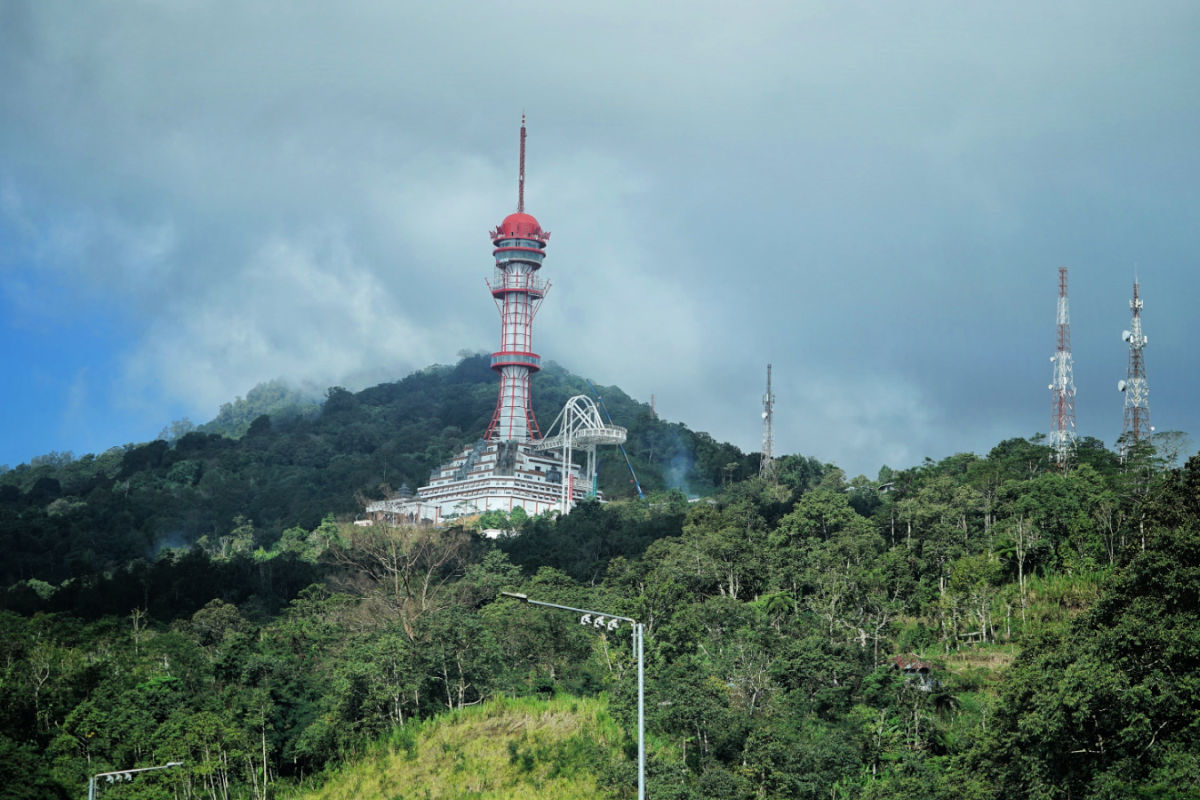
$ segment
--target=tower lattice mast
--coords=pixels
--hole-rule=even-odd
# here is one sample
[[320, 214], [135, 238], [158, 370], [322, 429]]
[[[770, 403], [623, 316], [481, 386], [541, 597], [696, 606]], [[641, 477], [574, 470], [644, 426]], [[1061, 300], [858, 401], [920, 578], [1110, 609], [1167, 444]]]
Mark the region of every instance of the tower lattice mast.
[[1150, 425], [1149, 394], [1143, 350], [1148, 340], [1142, 331], [1141, 313], [1143, 302], [1139, 294], [1139, 283], [1135, 277], [1132, 298], [1129, 303], [1132, 315], [1130, 329], [1124, 332], [1122, 337], [1128, 344], [1129, 351], [1127, 376], [1125, 380], [1120, 382], [1118, 388], [1124, 392], [1124, 415], [1122, 437], [1122, 451], [1143, 440], [1148, 440], [1152, 429]]
[[1075, 447], [1076, 437], [1075, 406], [1075, 387], [1073, 379], [1073, 362], [1071, 348], [1067, 282], [1068, 271], [1066, 267], [1059, 267], [1059, 291], [1057, 309], [1057, 346], [1051, 361], [1053, 365], [1053, 382], [1050, 387], [1052, 398], [1052, 413], [1050, 439], [1049, 443], [1052, 451], [1052, 457], [1059, 468], [1066, 469]]
[[763, 397], [763, 409], [762, 413], [763, 425], [763, 439], [759, 475], [766, 480], [772, 481], [776, 480], [776, 472], [773, 452], [774, 448], [773, 431], [773, 411], [775, 399], [771, 386], [771, 376], [772, 366], [767, 364], [767, 374], [766, 391]]
[[532, 407], [530, 377], [540, 369], [540, 356], [532, 351], [532, 321], [550, 285], [538, 279], [537, 272], [541, 267], [550, 233], [542, 230], [536, 218], [524, 212], [525, 154], [526, 126], [523, 114], [520, 132], [520, 150], [517, 211], [507, 216], [491, 234], [494, 246], [495, 267], [493, 280], [488, 284], [500, 314], [502, 339], [500, 349], [492, 354], [491, 367], [500, 377], [497, 405], [484, 437], [488, 440], [527, 442], [542, 438]]

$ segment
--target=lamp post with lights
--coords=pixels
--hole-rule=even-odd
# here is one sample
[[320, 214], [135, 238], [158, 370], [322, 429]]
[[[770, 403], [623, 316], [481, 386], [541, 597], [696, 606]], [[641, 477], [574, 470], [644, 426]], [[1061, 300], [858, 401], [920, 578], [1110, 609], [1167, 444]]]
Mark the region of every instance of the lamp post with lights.
[[638, 749], [638, 800], [645, 800], [644, 704], [644, 651], [643, 647], [644, 633], [643, 624], [629, 617], [567, 606], [531, 599], [525, 594], [509, 592], [500, 592], [502, 596], [514, 599], [527, 604], [567, 611], [580, 614], [580, 625], [588, 625], [601, 630], [615, 631], [623, 621], [631, 624], [633, 648], [637, 659], [638, 707], [637, 723]]
[[89, 778], [88, 791], [88, 800], [95, 800], [98, 793], [97, 785], [100, 778], [107, 778], [108, 783], [124, 781], [132, 781], [135, 774], [166, 769], [183, 766], [183, 762], [168, 762], [167, 764], [151, 767], [127, 769], [97, 774]]

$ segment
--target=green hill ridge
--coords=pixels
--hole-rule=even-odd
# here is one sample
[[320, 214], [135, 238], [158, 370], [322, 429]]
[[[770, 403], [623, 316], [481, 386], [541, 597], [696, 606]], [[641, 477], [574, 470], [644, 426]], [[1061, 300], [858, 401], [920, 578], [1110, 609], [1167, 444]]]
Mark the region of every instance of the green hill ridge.
[[[96, 772], [183, 763], [109, 788], [105, 797], [258, 800], [271, 798], [632, 797], [631, 729], [638, 705], [628, 636], [502, 598], [501, 591], [644, 622], [648, 800], [966, 800], [1197, 797], [1200, 781], [1200, 455], [1181, 467], [1152, 441], [1117, 452], [1083, 437], [1068, 470], [1055, 468], [1042, 437], [1003, 440], [985, 455], [966, 453], [900, 470], [882, 467], [875, 481], [797, 456], [781, 459], [778, 482], [755, 477], [756, 457], [660, 419], [615, 389], [602, 389], [649, 488], [706, 487], [699, 503], [677, 490], [621, 497], [613, 476], [612, 503], [585, 502], [567, 516], [511, 520], [513, 535], [488, 540], [469, 519], [440, 527], [355, 525], [345, 512], [399, 479], [412, 482], [483, 428], [496, 389], [485, 359], [472, 358], [357, 393], [333, 388], [315, 416], [255, 417], [240, 439], [198, 432], [87, 457], [51, 459], [0, 474], [0, 792], [29, 800], [73, 798]], [[550, 407], [587, 388], [582, 379], [547, 367], [538, 394]]]
[[615, 795], [600, 786], [624, 737], [609, 714], [605, 697], [577, 698], [562, 696], [550, 700], [500, 697], [477, 706], [443, 714], [426, 722], [399, 728], [376, 744], [373, 752], [334, 771], [319, 788], [286, 794], [283, 800], [555, 800], [605, 800]]
[[[433, 366], [396, 381], [355, 392], [330, 387], [319, 410], [304, 405], [279, 384], [265, 384], [223, 410], [217, 419], [194, 430], [182, 424], [155, 441], [112, 448], [98, 455], [44, 457], [0, 474], [0, 537], [6, 545], [6, 559], [0, 565], [0, 588], [30, 578], [57, 583], [73, 576], [115, 569], [137, 558], [154, 559], [162, 550], [239, 537], [250, 550], [274, 545], [288, 527], [315, 528], [327, 514], [353, 518], [369, 499], [379, 499], [406, 484], [414, 490], [428, 482], [430, 471], [484, 433], [495, 403], [496, 379], [485, 356], [468, 356], [454, 366]], [[645, 492], [674, 489], [709, 495], [724, 483], [754, 475], [758, 457], [680, 424], [664, 421], [616, 387], [597, 387], [615, 421], [630, 430], [626, 450]], [[534, 410], [547, 425], [571, 396], [593, 393], [588, 381], [551, 362], [540, 373], [534, 387]], [[598, 467], [600, 487], [608, 498], [633, 497], [636, 492], [623, 456], [607, 447]], [[286, 405], [247, 421], [248, 409], [276, 408], [273, 402]], [[793, 468], [813, 470], [819, 465], [792, 456]], [[226, 434], [245, 431], [236, 439]]]

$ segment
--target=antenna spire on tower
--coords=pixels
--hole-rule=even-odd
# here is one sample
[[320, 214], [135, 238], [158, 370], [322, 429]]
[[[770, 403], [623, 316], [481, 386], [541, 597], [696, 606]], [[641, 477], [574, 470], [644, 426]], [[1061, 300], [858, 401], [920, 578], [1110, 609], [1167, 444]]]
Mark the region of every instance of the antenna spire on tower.
[[1071, 350], [1069, 313], [1067, 294], [1067, 267], [1059, 267], [1059, 291], [1057, 311], [1057, 347], [1051, 359], [1053, 366], [1053, 382], [1049, 387], [1052, 394], [1052, 414], [1050, 440], [1053, 458], [1059, 469], [1066, 469], [1075, 447], [1076, 432], [1075, 415], [1075, 387], [1073, 379], [1073, 362]]
[[517, 213], [523, 213], [524, 211], [525, 160], [526, 126], [525, 114], [523, 112], [520, 133], [519, 178]]

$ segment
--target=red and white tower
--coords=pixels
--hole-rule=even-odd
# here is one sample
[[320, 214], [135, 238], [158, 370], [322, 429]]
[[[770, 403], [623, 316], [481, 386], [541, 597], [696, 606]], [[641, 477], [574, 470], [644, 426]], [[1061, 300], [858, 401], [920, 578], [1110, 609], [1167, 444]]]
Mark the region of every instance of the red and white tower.
[[523, 114], [520, 132], [520, 154], [517, 211], [507, 216], [490, 234], [493, 242], [495, 263], [494, 278], [488, 284], [501, 316], [501, 346], [491, 357], [491, 366], [499, 375], [500, 382], [496, 409], [484, 436], [485, 440], [527, 442], [541, 439], [541, 434], [533, 411], [530, 383], [531, 375], [540, 369], [540, 357], [532, 349], [532, 321], [551, 284], [539, 280], [537, 273], [542, 264], [550, 233], [542, 230], [536, 218], [524, 212], [525, 150], [526, 129]]
[[[496, 510], [508, 513], [520, 508], [529, 516], [554, 511], [565, 513], [589, 495], [595, 495], [596, 446], [624, 443], [626, 429], [603, 423], [590, 399], [580, 396], [571, 398], [543, 437], [531, 407], [530, 376], [540, 369], [540, 357], [532, 349], [532, 321], [550, 285], [538, 278], [550, 234], [542, 230], [537, 220], [524, 211], [525, 120], [523, 115], [520, 133], [520, 160], [517, 209], [491, 231], [495, 264], [493, 279], [487, 282], [501, 317], [501, 344], [491, 357], [491, 366], [499, 375], [499, 390], [495, 411], [482, 438], [465, 446], [458, 454], [431, 472], [429, 480], [413, 497], [396, 497], [368, 504], [366, 509], [374, 518], [394, 522], [433, 521]], [[573, 454], [583, 450], [585, 465], [578, 464]]]
[[1057, 310], [1057, 346], [1051, 361], [1053, 365], [1053, 382], [1049, 387], [1052, 394], [1052, 415], [1049, 442], [1054, 460], [1060, 469], [1066, 469], [1075, 446], [1076, 436], [1075, 409], [1075, 387], [1073, 379], [1073, 361], [1071, 349], [1069, 313], [1067, 294], [1067, 268], [1059, 267], [1059, 292]]
[[1149, 393], [1143, 351], [1148, 340], [1142, 331], [1141, 314], [1143, 302], [1139, 295], [1139, 284], [1135, 278], [1132, 298], [1129, 303], [1132, 316], [1130, 329], [1123, 332], [1122, 339], [1128, 343], [1129, 352], [1127, 378], [1119, 382], [1118, 387], [1124, 394], [1124, 416], [1122, 438], [1122, 451], [1142, 440], [1148, 441], [1152, 431], [1149, 414]]

